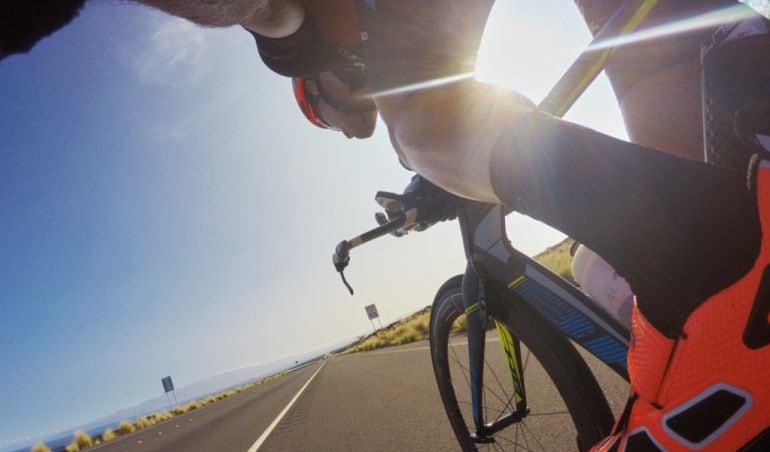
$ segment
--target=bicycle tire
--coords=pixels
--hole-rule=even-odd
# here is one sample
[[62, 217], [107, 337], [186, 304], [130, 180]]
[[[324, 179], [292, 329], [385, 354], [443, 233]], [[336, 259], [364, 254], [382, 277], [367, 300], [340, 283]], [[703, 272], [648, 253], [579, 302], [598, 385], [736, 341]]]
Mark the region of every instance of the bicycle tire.
[[[490, 306], [490, 317], [505, 325], [521, 344], [525, 372], [525, 385], [529, 385], [527, 392], [529, 415], [496, 435], [494, 445], [487, 445], [493, 450], [509, 449], [564, 450], [564, 439], [582, 449], [588, 449], [609, 434], [613, 424], [613, 416], [605, 397], [589, 368], [571, 343], [545, 322], [540, 315], [524, 304], [508, 299], [493, 310]], [[451, 360], [461, 360], [462, 353], [450, 352], [451, 329], [454, 322], [465, 314], [461, 288], [462, 274], [445, 282], [437, 293], [432, 307], [430, 323], [430, 347], [434, 370], [443, 404], [453, 430], [463, 450], [478, 450], [468, 426], [473, 426], [469, 402], [461, 402], [470, 400], [468, 379], [454, 383], [451, 376], [468, 371]], [[539, 403], [549, 406], [555, 402], [546, 399], [560, 398], [566, 411], [546, 411], [540, 414], [532, 403], [532, 384], [537, 383], [538, 389], [543, 390], [543, 374], [553, 387], [547, 388]], [[545, 414], [558, 416], [555, 426], [545, 427], [549, 436], [544, 443], [536, 437], [531, 445], [526, 435], [535, 433], [530, 419], [539, 424], [545, 421]], [[486, 403], [495, 402], [495, 398], [486, 396], [489, 385], [503, 385], [498, 377], [485, 376], [484, 384]], [[485, 356], [485, 374], [489, 373], [494, 348], [487, 344]], [[535, 359], [529, 367], [534, 379], [528, 376], [527, 363], [531, 358]], [[559, 430], [560, 438], [553, 439], [554, 430]], [[563, 428], [570, 420], [573, 425], [563, 432]], [[455, 338], [455, 342], [463, 342], [466, 338]], [[467, 363], [467, 346], [464, 350]]]

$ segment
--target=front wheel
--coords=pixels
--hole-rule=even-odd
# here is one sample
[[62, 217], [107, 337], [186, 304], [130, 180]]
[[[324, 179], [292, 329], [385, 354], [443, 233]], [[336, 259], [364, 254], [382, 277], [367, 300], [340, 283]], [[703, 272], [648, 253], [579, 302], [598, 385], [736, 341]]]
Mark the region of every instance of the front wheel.
[[[437, 294], [432, 307], [430, 323], [430, 346], [434, 370], [443, 404], [454, 432], [463, 450], [544, 450], [587, 449], [609, 434], [613, 423], [613, 417], [605, 398], [590, 370], [570, 342], [556, 332], [534, 311], [514, 299], [490, 308], [490, 315], [505, 337], [500, 339], [487, 333], [483, 372], [483, 408], [487, 426], [512, 413], [518, 421], [491, 435], [477, 435], [472, 415], [471, 384], [462, 289], [462, 275], [447, 280]], [[509, 368], [511, 346], [506, 351], [502, 344], [512, 340], [517, 344], [516, 351], [520, 356], [522, 382], [517, 384], [520, 394], [513, 390], [515, 378]], [[526, 408], [515, 401], [526, 400]]]

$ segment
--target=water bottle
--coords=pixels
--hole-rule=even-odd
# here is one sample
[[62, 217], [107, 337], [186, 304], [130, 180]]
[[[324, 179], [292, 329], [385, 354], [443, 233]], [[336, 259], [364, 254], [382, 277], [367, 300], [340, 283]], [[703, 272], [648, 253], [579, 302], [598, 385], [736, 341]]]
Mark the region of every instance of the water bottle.
[[573, 255], [572, 268], [572, 274], [582, 291], [586, 293], [616, 319], [626, 326], [630, 331], [631, 325], [631, 318], [633, 303], [633, 294], [628, 283], [599, 255], [583, 245], [578, 245]]

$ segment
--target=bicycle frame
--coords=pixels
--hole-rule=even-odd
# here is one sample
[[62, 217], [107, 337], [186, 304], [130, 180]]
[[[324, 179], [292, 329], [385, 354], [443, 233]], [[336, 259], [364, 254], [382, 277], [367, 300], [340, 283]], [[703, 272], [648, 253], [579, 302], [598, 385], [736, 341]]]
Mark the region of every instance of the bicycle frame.
[[[483, 381], [485, 335], [488, 319], [487, 315], [499, 303], [526, 303], [532, 307], [556, 330], [595, 356], [622, 377], [628, 381], [627, 358], [629, 330], [573, 285], [512, 247], [506, 235], [504, 219], [506, 213], [504, 207], [468, 201], [463, 203], [458, 212], [468, 267], [463, 279], [463, 296], [466, 311], [472, 406], [477, 441], [484, 442], [487, 437], [519, 420], [527, 414], [525, 383], [522, 377], [521, 355], [518, 342], [502, 323], [496, 325], [505, 354], [516, 394], [516, 409], [492, 424], [485, 422], [482, 395]], [[504, 287], [503, 294], [494, 288]]]

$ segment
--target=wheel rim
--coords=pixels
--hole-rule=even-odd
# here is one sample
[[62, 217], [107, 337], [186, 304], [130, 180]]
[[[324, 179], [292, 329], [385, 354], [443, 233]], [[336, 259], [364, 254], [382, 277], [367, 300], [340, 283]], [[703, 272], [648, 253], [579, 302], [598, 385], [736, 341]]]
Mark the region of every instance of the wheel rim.
[[[562, 450], [567, 446], [575, 447], [578, 434], [566, 405], [547, 373], [527, 344], [521, 342], [522, 363], [527, 391], [527, 401], [530, 412], [520, 421], [493, 435], [494, 441], [489, 443], [474, 442], [478, 450], [519, 450], [523, 451]], [[444, 315], [445, 330], [443, 334], [448, 335], [445, 363], [465, 432], [466, 437], [476, 430], [473, 423], [468, 362], [467, 340], [460, 327], [464, 322], [464, 313], [457, 309], [449, 309]], [[485, 417], [488, 424], [513, 411], [513, 385], [501, 345], [496, 332], [490, 330], [487, 334], [484, 376], [484, 389]]]

